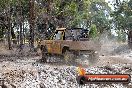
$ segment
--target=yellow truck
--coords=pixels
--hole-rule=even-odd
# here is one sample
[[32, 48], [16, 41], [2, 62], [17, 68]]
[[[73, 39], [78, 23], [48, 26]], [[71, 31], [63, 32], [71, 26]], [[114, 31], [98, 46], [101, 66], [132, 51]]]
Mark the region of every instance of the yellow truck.
[[40, 43], [42, 54], [42, 60], [45, 62], [47, 62], [47, 58], [52, 55], [53, 56], [62, 56], [62, 58], [66, 61], [72, 61], [79, 57], [79, 56], [83, 55], [87, 55], [88, 59], [93, 59], [98, 58], [97, 51], [99, 50], [100, 46], [100, 45], [95, 43], [95, 42], [89, 40], [88, 35], [88, 31], [83, 33], [83, 28], [65, 29], [67, 28], [57, 28], [53, 34], [51, 36], [49, 40], [42, 40]]

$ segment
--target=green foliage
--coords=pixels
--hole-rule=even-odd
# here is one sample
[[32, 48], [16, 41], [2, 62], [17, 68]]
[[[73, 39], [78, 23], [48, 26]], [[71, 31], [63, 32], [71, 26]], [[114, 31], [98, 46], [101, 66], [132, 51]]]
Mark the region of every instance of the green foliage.
[[91, 19], [93, 24], [97, 24], [96, 25], [98, 29], [99, 33], [103, 33], [103, 31], [108, 30], [110, 30], [110, 25], [111, 25], [109, 17], [111, 11], [109, 5], [108, 7], [107, 3], [103, 2], [93, 2], [91, 7], [91, 11], [92, 19]]
[[132, 0], [128, 1], [130, 2], [126, 1], [124, 1], [117, 5], [117, 3], [114, 5], [116, 5], [115, 10], [111, 15], [113, 17], [113, 21], [116, 27], [115, 29], [126, 31], [124, 30], [131, 30], [132, 28], [131, 24], [132, 26], [132, 8], [130, 4], [131, 3], [132, 5]]
[[90, 28], [89, 34], [90, 38], [94, 38], [93, 39], [97, 37], [98, 36], [98, 32], [95, 24], [92, 24]]
[[113, 12], [111, 15], [112, 19], [112, 24], [114, 24], [114, 27], [113, 27], [116, 31], [117, 29], [118, 39], [120, 41], [126, 41], [126, 33], [127, 35], [126, 31], [132, 30], [132, 0], [125, 0], [119, 3], [118, 4], [119, 0], [117, 0], [117, 1], [114, 5], [115, 10]]
[[[81, 27], [86, 28], [91, 30], [91, 37], [94, 38], [97, 36], [97, 33], [103, 33], [103, 31], [108, 30], [110, 30], [111, 22], [110, 24], [109, 15], [111, 10], [107, 3], [106, 4], [105, 0], [35, 0], [35, 17], [36, 15], [35, 23], [38, 24], [39, 28], [40, 26], [42, 27], [38, 29], [44, 32], [44, 31], [48, 29], [47, 27], [51, 24], [55, 26], [55, 27], [60, 26], [60, 23], [63, 24], [63, 27], [69, 27], [67, 28], [74, 27]], [[18, 15], [19, 9], [18, 9], [20, 2], [22, 6], [22, 15], [24, 18], [24, 22], [29, 21], [29, 0], [1, 0], [0, 3], [0, 10], [3, 11], [10, 5], [12, 9], [12, 23], [14, 24], [18, 22], [17, 13]], [[122, 19], [122, 17], [119, 17], [119, 19]], [[40, 25], [44, 25], [43, 27]], [[128, 12], [129, 11], [125, 12], [128, 13]], [[8, 6], [7, 4], [8, 2]], [[126, 6], [125, 8], [127, 8]], [[123, 19], [122, 21], [124, 21]]]

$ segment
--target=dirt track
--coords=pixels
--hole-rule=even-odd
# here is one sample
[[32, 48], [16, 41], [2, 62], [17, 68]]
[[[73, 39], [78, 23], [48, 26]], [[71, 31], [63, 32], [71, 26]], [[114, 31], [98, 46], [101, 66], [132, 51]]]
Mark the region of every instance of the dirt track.
[[[46, 88], [62, 88], [66, 87], [73, 88], [97, 88], [95, 87], [101, 88], [105, 88], [103, 87], [110, 88], [130, 88], [132, 87], [132, 83], [127, 84], [129, 85], [117, 84], [113, 84], [115, 83], [109, 84], [89, 84], [82, 86], [78, 85], [76, 81], [77, 71], [77, 67], [75, 66], [60, 65], [48, 64], [40, 63], [36, 63], [36, 60], [40, 59], [40, 57], [30, 57], [28, 58], [18, 59], [14, 61], [10, 61], [8, 60], [1, 62], [0, 63], [0, 76], [7, 80], [5, 83], [5, 84], [7, 87], [8, 88]], [[127, 73], [132, 74], [132, 65], [128, 64], [129, 63], [125, 64], [124, 60], [120, 60], [121, 57], [109, 56], [109, 59], [108, 56], [102, 56], [101, 55], [99, 63], [93, 66], [89, 66], [85, 67], [88, 73], [95, 74], [105, 74], [109, 73], [113, 74], [118, 73], [125, 74]], [[125, 60], [127, 63], [128, 61]], [[109, 65], [108, 63], [109, 61]], [[16, 87], [13, 87], [14, 86]]]
[[132, 58], [130, 57], [124, 57], [121, 55], [117, 55], [115, 56], [100, 56], [100, 58], [97, 63], [96, 66], [108, 65], [117, 64], [126, 64], [127, 63], [128, 64], [132, 64]]
[[[5, 51], [0, 53], [0, 76], [5, 79], [6, 79], [5, 85], [9, 87], [6, 88], [62, 88], [66, 87], [73, 88], [97, 88], [95, 87], [101, 88], [105, 88], [103, 87], [110, 88], [132, 88], [132, 82], [127, 85], [121, 84], [113, 84], [115, 83], [109, 84], [90, 84], [83, 86], [78, 85], [76, 81], [77, 71], [78, 70], [76, 70], [78, 66], [71, 66], [73, 65], [68, 66], [65, 64], [51, 64], [53, 63], [47, 64], [36, 62], [42, 57], [33, 55], [22, 57], [18, 55], [21, 53], [15, 53], [14, 51]], [[109, 73], [113, 74], [117, 73], [126, 74], [132, 74], [132, 52], [128, 50], [124, 49], [123, 50], [121, 46], [121, 49], [124, 51], [120, 51], [120, 47], [119, 48], [119, 49], [108, 51], [109, 52], [104, 51], [102, 51], [106, 53], [101, 53], [97, 62], [97, 63], [92, 64], [86, 63], [89, 61], [87, 60], [82, 60], [80, 61], [83, 66], [84, 64], [84, 66], [88, 73], [95, 74], [105, 74]], [[27, 51], [22, 52], [27, 55], [30, 53]], [[117, 52], [118, 50], [118, 53], [115, 53], [115, 51]], [[110, 53], [108, 56], [108, 52]], [[114, 55], [113, 53], [114, 51]]]

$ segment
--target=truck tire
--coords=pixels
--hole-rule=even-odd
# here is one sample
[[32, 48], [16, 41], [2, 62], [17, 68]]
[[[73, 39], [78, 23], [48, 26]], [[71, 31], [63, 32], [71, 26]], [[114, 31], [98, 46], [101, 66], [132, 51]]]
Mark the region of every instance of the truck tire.
[[64, 59], [67, 65], [69, 63], [75, 63], [73, 62], [74, 60], [74, 54], [68, 50], [65, 50], [64, 55]]
[[98, 62], [98, 59], [99, 57], [97, 52], [93, 51], [89, 56], [89, 62], [93, 64], [94, 63]]

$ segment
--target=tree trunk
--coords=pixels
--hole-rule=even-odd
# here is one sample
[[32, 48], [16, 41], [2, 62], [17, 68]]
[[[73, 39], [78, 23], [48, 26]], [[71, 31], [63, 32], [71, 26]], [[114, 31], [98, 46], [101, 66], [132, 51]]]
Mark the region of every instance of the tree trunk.
[[7, 37], [8, 45], [8, 49], [11, 50], [11, 25], [10, 21], [11, 19], [10, 6], [9, 7], [7, 15], [8, 13], [7, 17], [8, 15], [7, 19], [8, 25]]
[[23, 17], [23, 42], [25, 45], [25, 32], [24, 21], [24, 15]]
[[13, 28], [14, 28], [15, 25], [14, 24], [11, 28], [11, 36], [13, 40], [12, 39], [13, 44], [17, 44], [16, 40], [16, 36]]
[[132, 31], [129, 31], [128, 36], [128, 44], [129, 48], [131, 48], [132, 50]]
[[30, 0], [29, 5], [30, 3], [30, 38], [29, 39], [31, 48], [34, 48], [34, 33], [35, 21], [34, 23], [35, 19], [34, 8], [34, 0]]
[[22, 29], [22, 9], [21, 0], [20, 3], [20, 11], [19, 15], [20, 19], [19, 20], [20, 32], [20, 49], [22, 49], [23, 42], [23, 38], [22, 34], [23, 36]]

